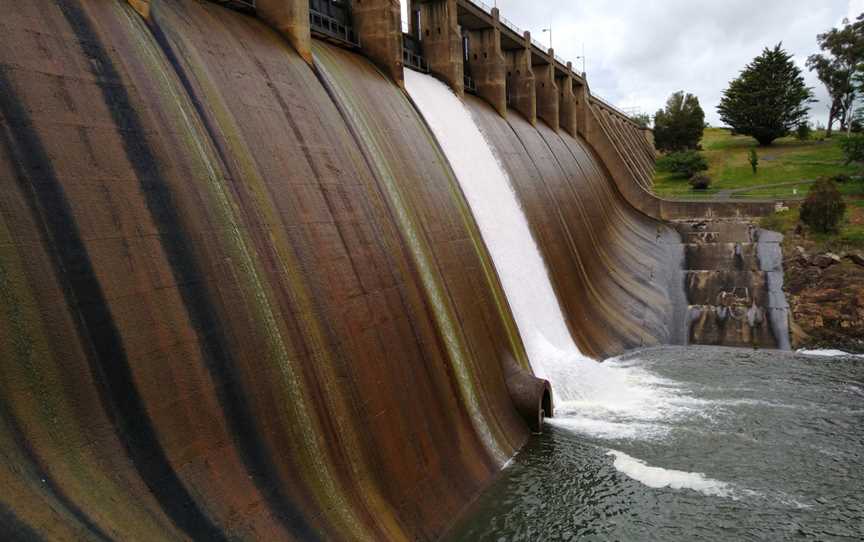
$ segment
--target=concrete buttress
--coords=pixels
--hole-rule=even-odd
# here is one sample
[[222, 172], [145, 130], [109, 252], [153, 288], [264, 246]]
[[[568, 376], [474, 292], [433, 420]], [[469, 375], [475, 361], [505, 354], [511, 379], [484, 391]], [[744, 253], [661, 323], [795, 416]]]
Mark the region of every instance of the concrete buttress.
[[400, 86], [404, 86], [404, 81], [402, 55], [402, 46], [401, 10], [399, 0], [351, 0], [354, 25], [363, 53]]
[[506, 52], [505, 56], [508, 70], [507, 76], [509, 83], [509, 105], [521, 113], [532, 125], [536, 124], [537, 112], [535, 77], [532, 67], [531, 52], [531, 33], [526, 31], [523, 36], [524, 47]]
[[545, 122], [554, 130], [558, 130], [560, 121], [559, 112], [559, 95], [555, 77], [554, 56], [554, 51], [550, 48], [548, 56], [549, 64], [536, 65], [532, 67], [534, 73], [536, 98], [536, 106], [537, 116]]
[[462, 96], [464, 92], [464, 55], [462, 35], [457, 18], [457, 0], [431, 0], [429, 1], [413, 2], [410, 9], [419, 9], [421, 25], [419, 36], [422, 43], [424, 57], [429, 65], [430, 72], [445, 81], [457, 95]]
[[466, 63], [466, 68], [475, 82], [477, 95], [492, 105], [497, 112], [506, 118], [507, 111], [507, 97], [506, 80], [507, 70], [505, 57], [502, 51], [499, 12], [497, 8], [492, 8], [493, 27], [477, 30], [468, 30], [465, 34], [468, 38], [468, 53]]
[[256, 12], [258, 17], [285, 37], [293, 47], [307, 63], [312, 64], [311, 45], [311, 37], [309, 7], [309, 2], [305, 0], [258, 0], [256, 4]]
[[576, 97], [574, 93], [574, 84], [572, 72], [572, 63], [568, 62], [566, 75], [557, 80], [560, 104], [559, 105], [559, 123], [561, 128], [574, 137], [577, 135], [577, 108]]

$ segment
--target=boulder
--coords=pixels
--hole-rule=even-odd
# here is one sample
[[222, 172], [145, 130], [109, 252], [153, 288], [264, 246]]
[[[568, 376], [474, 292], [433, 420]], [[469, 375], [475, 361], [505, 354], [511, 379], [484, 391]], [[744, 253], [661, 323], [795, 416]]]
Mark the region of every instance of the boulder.
[[801, 303], [796, 305], [796, 312], [802, 315], [806, 315], [815, 316], [820, 314], [822, 309], [818, 304], [812, 303]]
[[816, 303], [838, 302], [843, 300], [845, 296], [841, 291], [834, 289], [828, 289], [824, 290], [819, 290], [808, 295], [808, 301]]
[[839, 311], [833, 308], [826, 307], [823, 308], [821, 316], [823, 321], [828, 321], [835, 322], [842, 319], [841, 315]]
[[822, 270], [817, 267], [808, 267], [804, 273], [804, 277], [811, 283], [815, 283], [821, 278], [822, 274]]
[[838, 255], [831, 253], [825, 253], [817, 255], [813, 258], [811, 263], [816, 266], [822, 269], [825, 269], [834, 265], [841, 263], [841, 259]]
[[847, 253], [847, 258], [856, 265], [864, 267], [864, 256], [860, 253]]

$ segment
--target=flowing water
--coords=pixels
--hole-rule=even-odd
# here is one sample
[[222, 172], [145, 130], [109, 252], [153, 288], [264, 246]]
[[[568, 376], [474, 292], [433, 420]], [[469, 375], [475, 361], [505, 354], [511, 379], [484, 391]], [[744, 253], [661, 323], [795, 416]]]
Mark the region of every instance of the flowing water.
[[603, 364], [602, 370], [616, 376], [606, 399], [574, 402], [547, 426], [545, 434], [533, 440], [451, 533], [450, 540], [721, 540], [859, 540], [864, 539], [864, 360], [851, 356], [827, 356], [700, 347], [669, 347], [638, 352]]
[[537, 375], [560, 384], [555, 388], [556, 401], [570, 400], [580, 395], [581, 390], [567, 385], [582, 380], [572, 378], [573, 370], [592, 371], [596, 365], [580, 353], [569, 332], [548, 275], [546, 267], [506, 172], [472, 118], [471, 113], [447, 86], [430, 76], [407, 70], [405, 74], [406, 87], [441, 145], [457, 177], [488, 247], [512, 310], [534, 371]]
[[790, 353], [697, 347], [650, 349], [598, 364], [582, 355], [569, 333], [542, 258], [504, 168], [462, 102], [440, 81], [406, 70], [406, 87], [449, 158], [490, 250], [535, 372], [552, 382], [557, 412], [543, 436], [536, 437], [450, 533], [450, 540], [742, 540], [861, 540], [864, 532], [864, 360], [832, 352]]

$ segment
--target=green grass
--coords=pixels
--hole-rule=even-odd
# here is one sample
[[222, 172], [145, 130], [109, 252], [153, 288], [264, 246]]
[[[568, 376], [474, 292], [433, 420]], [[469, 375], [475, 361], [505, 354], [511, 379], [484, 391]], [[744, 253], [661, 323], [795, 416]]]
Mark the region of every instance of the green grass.
[[[824, 133], [814, 133], [812, 140], [802, 142], [790, 137], [779, 139], [770, 147], [759, 147], [755, 140], [746, 136], [731, 136], [729, 129], [707, 128], [702, 141], [703, 153], [709, 164], [708, 174], [714, 182], [708, 191], [695, 191], [691, 189], [686, 179], [659, 171], [655, 177], [655, 192], [664, 198], [697, 198], [715, 195], [719, 192], [757, 187], [752, 190], [731, 194], [735, 197], [754, 198], [789, 198], [806, 195], [807, 186], [761, 186], [802, 181], [812, 181], [823, 176], [833, 176], [842, 173], [852, 175], [861, 173], [856, 165], [845, 165], [839, 143], [839, 136], [824, 140]], [[749, 151], [755, 147], [760, 159], [758, 171], [754, 176], [749, 163]]]
[[[823, 234], [808, 231], [806, 238], [817, 250], [824, 251], [828, 250], [841, 252], [848, 250], [859, 250], [864, 249], [864, 180], [843, 183], [839, 185], [841, 193], [845, 195], [845, 201], [847, 208], [839, 233]], [[794, 233], [799, 223], [799, 209], [795, 207], [788, 210], [766, 216], [760, 220], [760, 227], [786, 234], [787, 242], [793, 244], [801, 242], [794, 237]]]

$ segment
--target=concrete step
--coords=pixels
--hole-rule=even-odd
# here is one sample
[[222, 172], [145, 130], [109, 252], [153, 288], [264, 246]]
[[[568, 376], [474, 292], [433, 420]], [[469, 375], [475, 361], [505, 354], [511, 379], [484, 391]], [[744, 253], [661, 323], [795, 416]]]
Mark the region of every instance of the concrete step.
[[756, 229], [751, 224], [744, 222], [718, 221], [684, 221], [676, 223], [676, 227], [680, 234], [684, 243], [706, 244], [719, 243], [750, 242], [755, 242], [757, 238]]
[[685, 257], [685, 270], [730, 270], [735, 271], [760, 270], [756, 243], [726, 243], [698, 244], [690, 243], [684, 245]]

